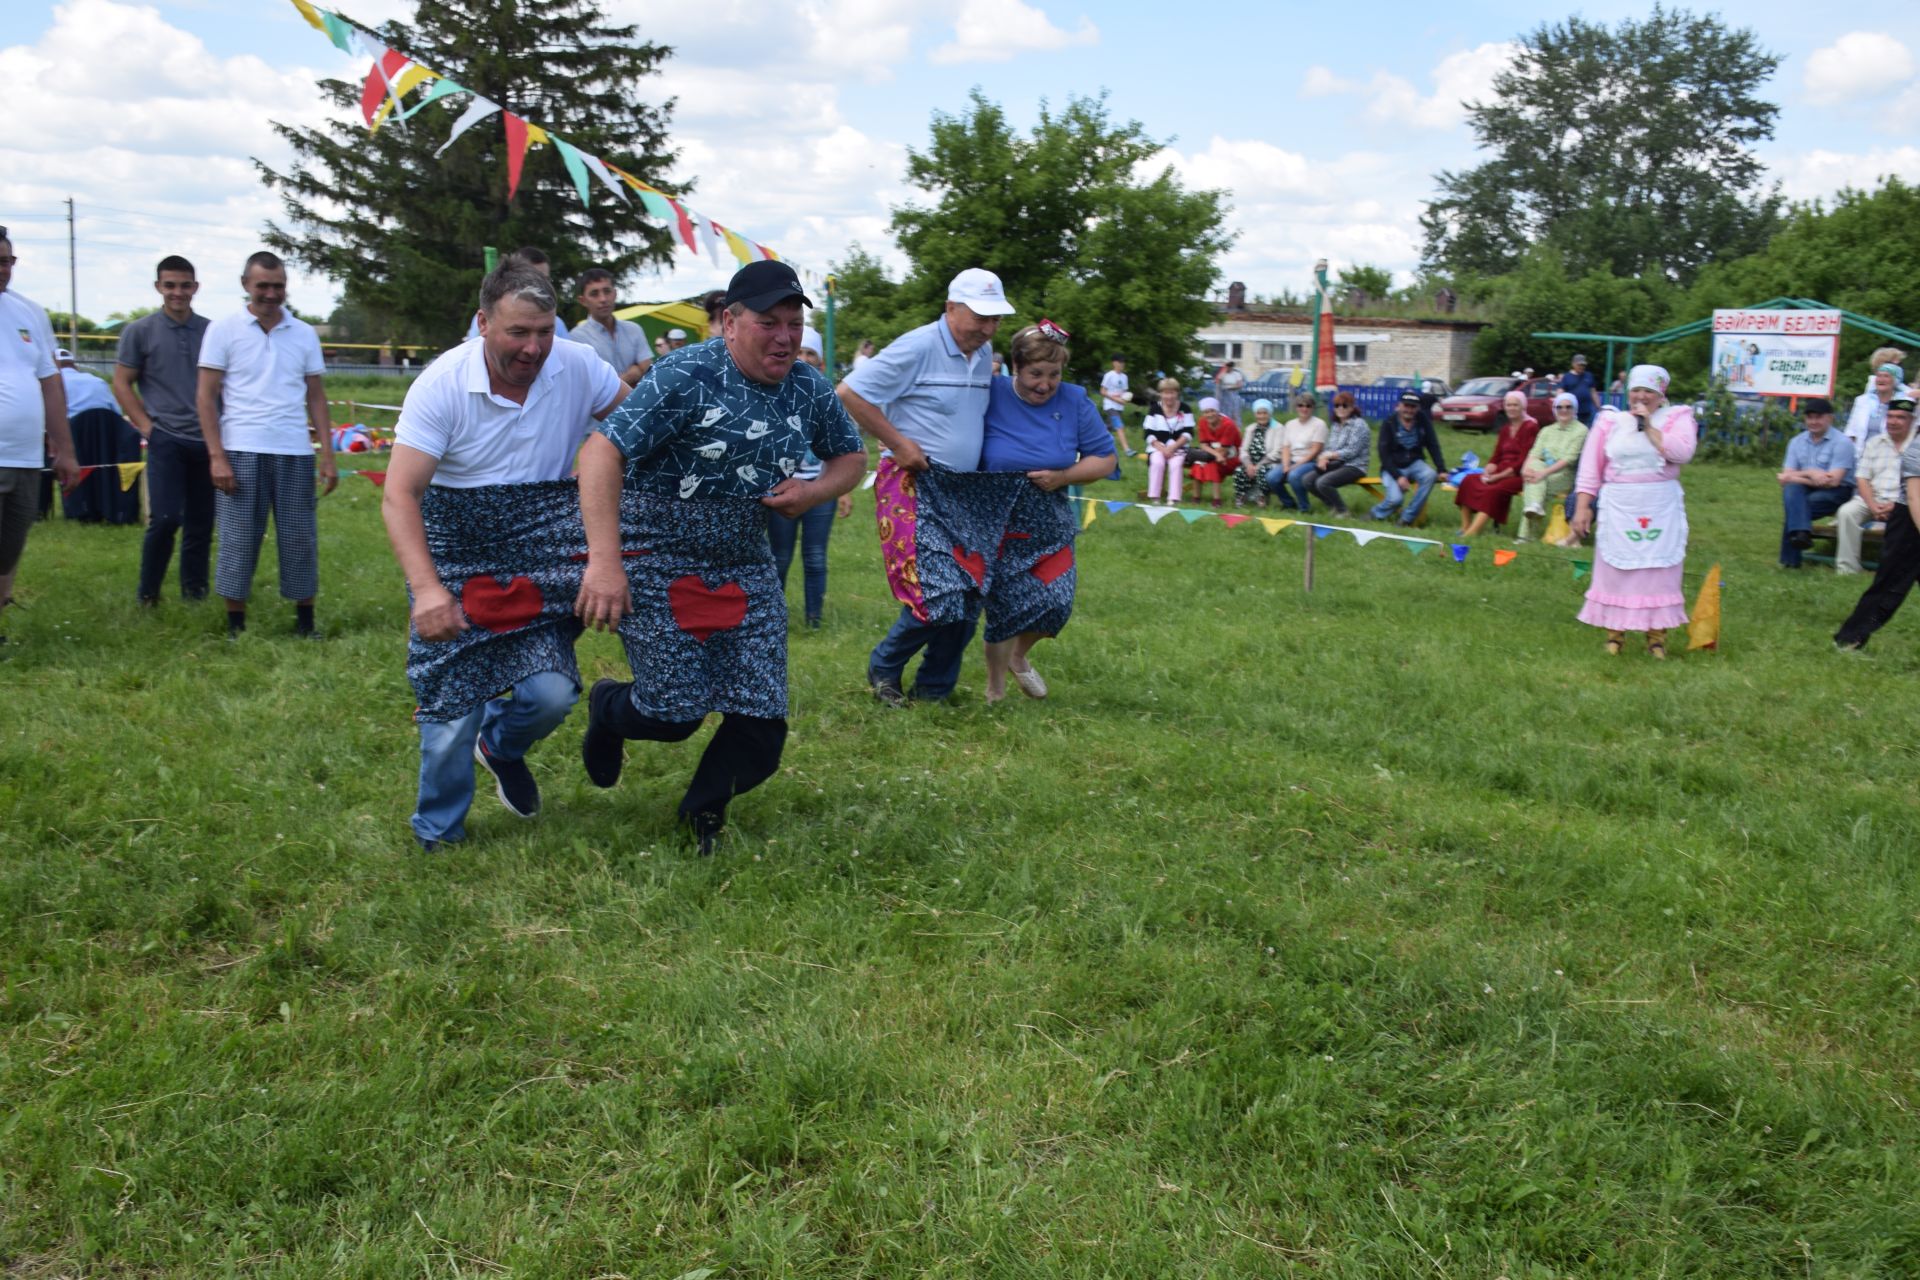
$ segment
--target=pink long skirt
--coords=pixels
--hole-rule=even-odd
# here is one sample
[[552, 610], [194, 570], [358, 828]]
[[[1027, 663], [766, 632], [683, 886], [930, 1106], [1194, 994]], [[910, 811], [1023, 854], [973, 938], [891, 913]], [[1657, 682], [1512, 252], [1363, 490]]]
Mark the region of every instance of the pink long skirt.
[[1664, 630], [1688, 623], [1682, 579], [1684, 566], [1627, 570], [1613, 567], [1596, 555], [1592, 572], [1592, 582], [1577, 618], [1580, 622], [1607, 630], [1628, 631]]

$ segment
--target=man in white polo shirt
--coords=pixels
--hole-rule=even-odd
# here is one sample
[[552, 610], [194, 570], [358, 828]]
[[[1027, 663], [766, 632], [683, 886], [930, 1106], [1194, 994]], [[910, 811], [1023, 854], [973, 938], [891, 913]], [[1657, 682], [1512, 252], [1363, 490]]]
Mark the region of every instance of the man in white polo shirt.
[[[474, 624], [444, 581], [431, 547], [441, 523], [468, 518], [459, 499], [480, 488], [566, 480], [591, 426], [617, 408], [628, 389], [607, 362], [585, 344], [554, 340], [556, 300], [546, 277], [519, 263], [500, 267], [482, 284], [478, 338], [439, 356], [405, 395], [383, 493], [382, 511], [393, 548], [412, 594], [412, 625], [419, 640], [430, 643], [453, 641]], [[575, 672], [542, 670], [502, 676], [512, 683], [442, 720], [445, 711], [423, 707], [418, 716], [421, 750], [418, 804], [410, 825], [424, 850], [460, 840], [474, 791], [474, 760], [492, 774], [500, 801], [516, 816], [532, 819], [541, 807], [538, 786], [523, 757], [564, 720], [580, 693]], [[421, 506], [431, 485], [448, 501]]]
[[249, 301], [241, 310], [209, 324], [201, 343], [196, 401], [216, 496], [218, 543], [214, 588], [226, 603], [229, 639], [246, 629], [246, 608], [269, 516], [274, 524], [281, 596], [296, 603], [296, 635], [318, 639], [313, 612], [318, 580], [314, 439], [319, 445], [318, 477], [328, 494], [338, 485], [323, 379], [324, 361], [316, 333], [286, 307], [286, 269], [277, 255], [261, 250], [248, 259], [240, 281]]
[[[837, 393], [854, 421], [889, 450], [877, 473], [876, 489], [903, 486], [911, 494], [914, 475], [934, 464], [959, 472], [977, 472], [983, 447], [985, 417], [991, 381], [991, 340], [1002, 316], [1014, 312], [997, 275], [974, 267], [953, 278], [942, 316], [899, 337], [842, 381]], [[904, 604], [897, 620], [870, 655], [867, 678], [876, 700], [891, 707], [907, 705], [900, 681], [911, 658], [925, 649], [911, 696], [924, 701], [943, 701], [957, 685], [964, 655], [978, 622], [977, 608], [963, 622], [935, 625], [918, 620]]]
[[62, 382], [54, 363], [55, 341], [45, 310], [9, 288], [16, 258], [5, 228], [0, 228], [0, 612], [11, 603], [14, 576], [29, 533], [37, 518], [41, 468], [50, 446], [55, 479], [68, 488], [77, 478]]

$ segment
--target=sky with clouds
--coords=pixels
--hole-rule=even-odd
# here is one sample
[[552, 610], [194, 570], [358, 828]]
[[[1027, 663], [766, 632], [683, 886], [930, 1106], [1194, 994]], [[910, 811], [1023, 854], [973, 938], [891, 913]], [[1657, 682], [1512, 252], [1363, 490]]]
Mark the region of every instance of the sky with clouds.
[[[899, 264], [887, 230], [889, 209], [911, 196], [903, 181], [907, 148], [924, 146], [932, 113], [963, 111], [976, 85], [1024, 128], [1043, 101], [1108, 91], [1115, 116], [1139, 120], [1189, 185], [1226, 189], [1237, 243], [1224, 259], [1225, 276], [1262, 295], [1305, 286], [1313, 259], [1386, 266], [1404, 281], [1419, 257], [1418, 216], [1436, 170], [1474, 163], [1462, 103], [1484, 92], [1513, 38], [1551, 15], [1519, 0], [1307, 6], [1225, 0], [1173, 17], [1167, 5], [1066, 0], [972, 0], [962, 8], [929, 0], [709, 0], [679, 6], [603, 0], [610, 16], [677, 50], [647, 95], [678, 98], [671, 133], [681, 149], [679, 175], [698, 180], [692, 205], [800, 264], [822, 270], [855, 242]], [[55, 310], [68, 303], [65, 198], [79, 208], [78, 309], [93, 317], [152, 302], [151, 264], [163, 252], [185, 252], [210, 282], [237, 270], [274, 208], [249, 159], [286, 160], [269, 124], [320, 122], [317, 77], [364, 75], [281, 0], [189, 0], [151, 5], [109, 0], [24, 1], [0, 25], [0, 117], [12, 122], [0, 166], [0, 222], [13, 228], [17, 288]], [[1893, 173], [1920, 179], [1920, 33], [1912, 0], [1821, 7], [1798, 0], [1748, 0], [1721, 12], [1785, 58], [1769, 89], [1783, 111], [1762, 156], [1789, 196], [1812, 198]], [[677, 297], [724, 282], [725, 272], [683, 253], [672, 270], [628, 281], [632, 299]], [[369, 25], [411, 11], [405, 0], [342, 0], [339, 11]], [[328, 310], [337, 287], [294, 273], [295, 301], [306, 311]], [[1605, 2], [1579, 10], [1591, 22], [1645, 16], [1652, 5]], [[424, 128], [445, 127], [459, 111], [458, 100], [415, 118]], [[220, 310], [221, 289], [205, 287], [202, 309]]]

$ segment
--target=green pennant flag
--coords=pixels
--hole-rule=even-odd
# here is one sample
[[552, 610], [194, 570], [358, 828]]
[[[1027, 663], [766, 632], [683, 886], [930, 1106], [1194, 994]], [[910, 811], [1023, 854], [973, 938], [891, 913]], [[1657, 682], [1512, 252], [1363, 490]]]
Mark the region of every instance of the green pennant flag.
[[1179, 513], [1189, 525], [1211, 514], [1210, 512], [1182, 508]]
[[1402, 544], [1406, 547], [1413, 556], [1417, 557], [1432, 544], [1424, 541], [1402, 540]]
[[473, 92], [450, 80], [442, 78], [431, 83], [412, 107], [402, 109], [399, 113], [400, 118], [405, 119], [411, 117], [433, 102], [447, 96]]
[[677, 224], [677, 216], [670, 202], [662, 196], [652, 191], [638, 190], [637, 193], [648, 215], [671, 225]]
[[1571, 563], [1573, 576], [1576, 581], [1588, 576], [1592, 566], [1592, 561], [1574, 559]]
[[337, 48], [343, 52], [352, 55], [356, 52], [356, 43], [352, 28], [331, 11], [322, 10], [320, 14], [326, 33]]
[[575, 185], [583, 205], [590, 204], [589, 187], [589, 173], [578, 151], [563, 139], [553, 134], [552, 140], [559, 151], [568, 172]]

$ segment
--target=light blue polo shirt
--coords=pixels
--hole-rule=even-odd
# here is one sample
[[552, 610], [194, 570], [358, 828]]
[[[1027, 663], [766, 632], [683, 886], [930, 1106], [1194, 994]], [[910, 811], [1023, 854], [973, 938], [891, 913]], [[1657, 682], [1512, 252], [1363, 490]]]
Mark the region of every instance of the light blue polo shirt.
[[1844, 468], [1846, 473], [1841, 482], [1842, 486], [1852, 486], [1856, 461], [1852, 442], [1843, 434], [1830, 428], [1823, 440], [1816, 444], [1809, 432], [1803, 430], [1790, 441], [1787, 447], [1784, 470], [1816, 470], [1823, 471]]
[[917, 443], [930, 459], [956, 471], [974, 471], [979, 468], [992, 375], [991, 344], [984, 344], [970, 356], [963, 355], [943, 317], [908, 332], [850, 372], [845, 381], [850, 389], [879, 408], [902, 434]]

